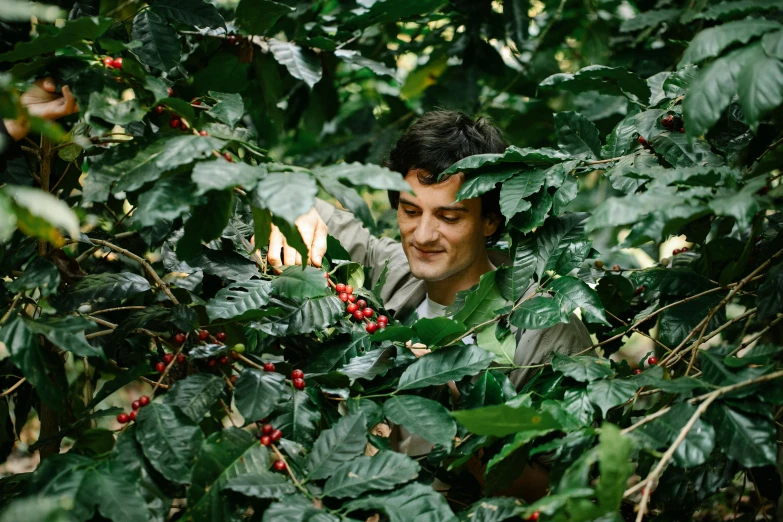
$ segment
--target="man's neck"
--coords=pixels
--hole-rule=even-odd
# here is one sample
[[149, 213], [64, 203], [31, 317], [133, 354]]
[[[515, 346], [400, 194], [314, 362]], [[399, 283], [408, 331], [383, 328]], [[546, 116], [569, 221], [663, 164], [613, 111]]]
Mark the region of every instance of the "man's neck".
[[451, 305], [455, 300], [457, 292], [466, 290], [478, 284], [481, 276], [488, 272], [496, 269], [485, 253], [482, 257], [465, 270], [439, 281], [429, 281], [425, 282], [427, 297], [436, 303], [447, 306]]

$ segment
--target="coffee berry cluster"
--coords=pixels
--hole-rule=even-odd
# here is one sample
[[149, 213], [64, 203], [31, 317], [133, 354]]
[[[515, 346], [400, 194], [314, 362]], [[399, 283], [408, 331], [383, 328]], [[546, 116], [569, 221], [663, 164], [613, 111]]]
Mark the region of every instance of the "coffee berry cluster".
[[376, 312], [368, 306], [367, 302], [363, 299], [358, 299], [354, 292], [353, 286], [341, 283], [333, 284], [329, 278], [328, 274], [326, 274], [329, 283], [334, 289], [341, 301], [346, 304], [346, 310], [352, 317], [356, 321], [366, 323], [365, 329], [370, 335], [380, 329], [385, 329], [389, 323], [389, 318], [384, 315], [376, 315]]
[[133, 401], [131, 405], [132, 409], [131, 413], [120, 413], [117, 417], [117, 421], [121, 424], [126, 424], [131, 421], [135, 421], [137, 414], [138, 410], [142, 407], [147, 406], [150, 402], [150, 397], [146, 395], [142, 395], [138, 400]]

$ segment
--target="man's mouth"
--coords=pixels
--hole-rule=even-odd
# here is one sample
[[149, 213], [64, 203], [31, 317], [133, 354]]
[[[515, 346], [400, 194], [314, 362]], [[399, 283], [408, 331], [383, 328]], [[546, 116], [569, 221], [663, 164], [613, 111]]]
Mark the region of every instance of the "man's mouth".
[[420, 257], [431, 257], [444, 252], [444, 250], [440, 249], [425, 249], [412, 245], [412, 250]]

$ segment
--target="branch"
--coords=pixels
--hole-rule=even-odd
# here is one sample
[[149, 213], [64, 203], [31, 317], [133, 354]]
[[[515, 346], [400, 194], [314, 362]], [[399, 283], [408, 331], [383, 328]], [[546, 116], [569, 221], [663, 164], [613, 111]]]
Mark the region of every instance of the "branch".
[[26, 377], [23, 377], [13, 385], [9, 388], [0, 394], [0, 397], [4, 397], [10, 394], [20, 386], [26, 381]]
[[778, 146], [783, 142], [783, 137], [770, 145], [767, 149], [750, 164], [744, 174], [747, 175], [752, 169], [753, 165], [761, 160], [765, 155]]
[[736, 349], [732, 351], [729, 355], [734, 355], [754, 342], [760, 338], [760, 337], [774, 326], [783, 320], [783, 314], [781, 316], [772, 321], [769, 325], [756, 334], [755, 336], [739, 345]]
[[14, 298], [9, 308], [0, 320], [0, 325], [4, 324], [10, 316], [13, 311], [18, 303], [22, 295], [20, 291]]

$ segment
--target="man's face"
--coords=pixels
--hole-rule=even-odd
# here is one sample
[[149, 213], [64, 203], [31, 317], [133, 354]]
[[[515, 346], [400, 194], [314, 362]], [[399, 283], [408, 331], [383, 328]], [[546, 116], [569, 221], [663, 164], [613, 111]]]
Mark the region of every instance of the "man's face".
[[418, 181], [417, 170], [411, 170], [405, 177], [415, 194], [401, 193], [397, 213], [402, 243], [412, 274], [419, 279], [432, 282], [439, 281], [465, 273], [485, 255], [485, 239], [494, 233], [498, 225], [493, 219], [482, 215], [480, 198], [474, 198], [455, 203], [456, 195], [464, 179], [462, 174], [455, 175], [440, 183], [424, 186]]

